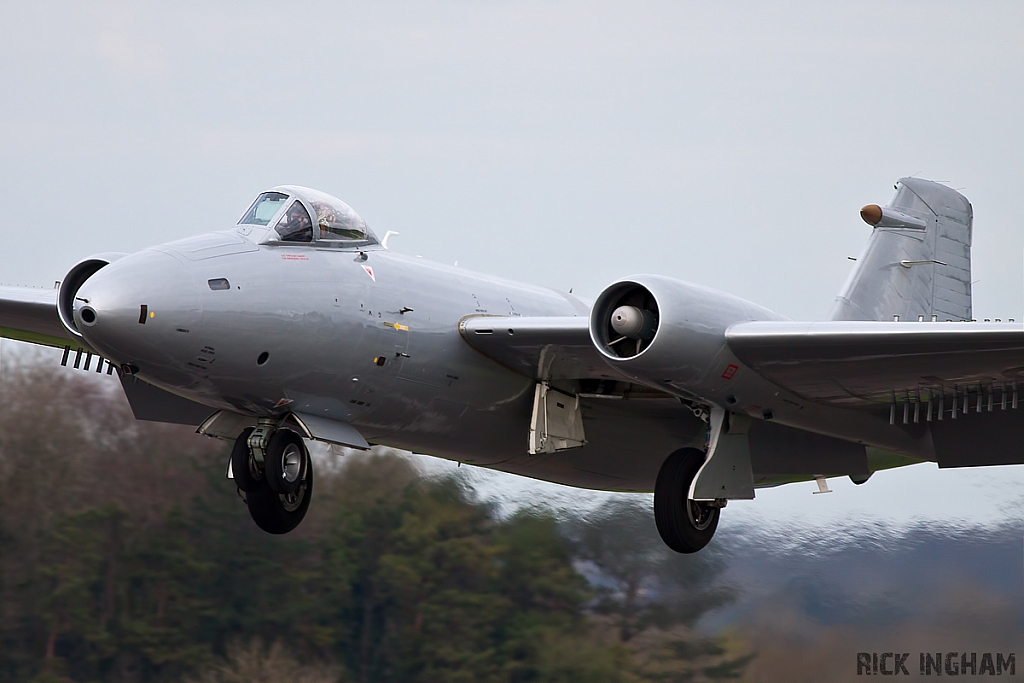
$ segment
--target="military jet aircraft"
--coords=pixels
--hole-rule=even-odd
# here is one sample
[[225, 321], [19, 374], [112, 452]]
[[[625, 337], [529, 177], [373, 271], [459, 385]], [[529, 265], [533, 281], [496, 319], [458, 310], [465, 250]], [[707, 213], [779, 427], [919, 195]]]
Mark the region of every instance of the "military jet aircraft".
[[312, 497], [313, 473], [307, 439], [359, 449], [381, 444], [572, 486], [613, 491], [654, 492], [655, 524], [667, 545], [680, 553], [696, 552], [710, 542], [727, 501], [754, 498], [756, 488], [814, 479], [827, 492], [826, 477], [844, 476], [862, 484], [877, 470], [926, 461], [951, 467], [1024, 463], [1024, 421], [1017, 411], [1024, 368], [1024, 325], [972, 321], [970, 254], [973, 207], [961, 194], [934, 182], [904, 177], [888, 205], [866, 205], [860, 215], [874, 230], [826, 322], [796, 322], [729, 294], [661, 275], [639, 275], [611, 283], [594, 301], [394, 253], [345, 202], [313, 189], [285, 185], [260, 194], [234, 227], [133, 252], [97, 254], [74, 265], [55, 291], [0, 287], [0, 335], [64, 349], [62, 363], [118, 375], [137, 419], [197, 425], [200, 434], [234, 442], [228, 469], [256, 524], [269, 533], [286, 533], [300, 524]]

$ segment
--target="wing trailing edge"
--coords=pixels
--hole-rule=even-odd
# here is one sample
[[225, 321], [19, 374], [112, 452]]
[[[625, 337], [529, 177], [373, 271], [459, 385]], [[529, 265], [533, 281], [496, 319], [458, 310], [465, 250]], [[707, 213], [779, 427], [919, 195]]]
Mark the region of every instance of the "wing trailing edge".
[[776, 385], [815, 402], [850, 407], [885, 404], [908, 397], [914, 401], [943, 391], [994, 392], [1001, 401], [1000, 392], [1012, 392], [1024, 378], [1024, 325], [1017, 323], [904, 323], [856, 321], [810, 322], [750, 322], [733, 325], [726, 332], [727, 345], [742, 362]]

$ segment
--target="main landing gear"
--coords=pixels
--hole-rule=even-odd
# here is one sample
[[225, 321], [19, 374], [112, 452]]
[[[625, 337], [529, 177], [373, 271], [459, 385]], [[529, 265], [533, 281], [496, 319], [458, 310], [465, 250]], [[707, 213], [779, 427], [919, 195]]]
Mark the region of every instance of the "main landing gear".
[[303, 520], [310, 503], [313, 485], [312, 463], [302, 438], [295, 432], [285, 428], [277, 429], [267, 425], [261, 425], [255, 428], [248, 428], [236, 439], [231, 456], [231, 468], [237, 488], [243, 492], [250, 516], [261, 529], [272, 534], [284, 534], [294, 529]]
[[683, 448], [671, 454], [662, 465], [655, 484], [654, 507], [656, 525], [663, 540], [672, 550], [681, 553], [695, 553], [708, 544], [716, 531], [721, 509], [726, 501], [696, 501], [688, 499], [691, 484], [705, 459], [704, 451], [693, 448]]

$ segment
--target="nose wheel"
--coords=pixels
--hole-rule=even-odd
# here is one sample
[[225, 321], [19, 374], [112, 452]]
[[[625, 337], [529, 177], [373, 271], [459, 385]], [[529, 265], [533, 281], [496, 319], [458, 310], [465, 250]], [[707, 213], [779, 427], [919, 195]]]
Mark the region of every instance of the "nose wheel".
[[[258, 527], [271, 534], [285, 534], [296, 528], [305, 516], [311, 499], [313, 483], [312, 465], [307, 448], [298, 434], [288, 429], [279, 429], [272, 434], [264, 449], [250, 447], [254, 430], [249, 428], [239, 436], [232, 451], [232, 472], [239, 490], [243, 492], [250, 515]], [[257, 454], [262, 451], [262, 458]]]
[[720, 506], [715, 503], [690, 500], [688, 496], [691, 483], [704, 461], [705, 455], [702, 451], [692, 448], [685, 448], [675, 452], [666, 459], [659, 472], [655, 485], [654, 508], [656, 525], [663, 540], [672, 550], [682, 553], [695, 553], [708, 544], [716, 531], [720, 514]]

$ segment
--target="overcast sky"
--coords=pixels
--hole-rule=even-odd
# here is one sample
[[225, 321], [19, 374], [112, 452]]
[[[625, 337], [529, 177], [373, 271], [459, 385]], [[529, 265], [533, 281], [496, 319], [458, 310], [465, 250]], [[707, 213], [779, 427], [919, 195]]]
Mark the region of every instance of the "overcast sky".
[[975, 317], [1024, 317], [1024, 238], [1020, 202], [1024, 170], [1024, 6], [1019, 2], [857, 2], [821, 3], [550, 2], [30, 3], [0, 3], [0, 177], [8, 197], [0, 224], [0, 283], [52, 286], [78, 259], [101, 251], [124, 251], [232, 225], [258, 192], [278, 184], [305, 184], [335, 194], [353, 206], [379, 234], [396, 229], [393, 249], [590, 296], [617, 277], [639, 272], [660, 273], [728, 290], [795, 318], [822, 319], [871, 230], [857, 216], [862, 204], [888, 201], [894, 181], [907, 174], [948, 182], [974, 202]]

